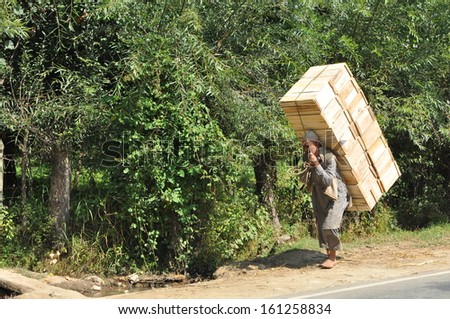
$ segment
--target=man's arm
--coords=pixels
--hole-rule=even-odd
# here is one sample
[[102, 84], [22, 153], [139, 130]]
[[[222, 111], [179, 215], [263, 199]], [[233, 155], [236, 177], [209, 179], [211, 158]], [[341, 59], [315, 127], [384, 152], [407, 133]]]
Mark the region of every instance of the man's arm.
[[315, 171], [319, 179], [315, 181], [318, 186], [325, 188], [331, 185], [334, 177], [335, 177], [337, 169], [337, 164], [335, 156], [333, 155], [326, 159], [326, 169], [325, 169], [320, 165], [315, 166], [310, 169], [316, 170]]

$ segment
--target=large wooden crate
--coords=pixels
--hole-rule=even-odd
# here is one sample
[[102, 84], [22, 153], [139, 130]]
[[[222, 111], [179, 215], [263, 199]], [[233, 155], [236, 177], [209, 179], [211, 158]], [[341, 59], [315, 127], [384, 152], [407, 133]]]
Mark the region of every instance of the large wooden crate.
[[372, 209], [383, 194], [388, 191], [401, 174], [398, 166], [385, 139], [375, 116], [367, 100], [348, 67], [345, 63], [311, 67], [291, 89], [280, 99], [280, 104], [290, 124], [300, 139], [304, 136], [306, 130], [310, 129], [316, 132], [325, 146], [332, 150], [336, 156], [342, 174], [353, 198], [353, 205], [349, 210], [367, 211]]

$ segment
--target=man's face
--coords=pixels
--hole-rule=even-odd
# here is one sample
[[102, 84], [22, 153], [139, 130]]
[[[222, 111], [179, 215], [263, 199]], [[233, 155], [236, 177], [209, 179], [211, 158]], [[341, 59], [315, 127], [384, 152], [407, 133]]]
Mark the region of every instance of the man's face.
[[315, 154], [317, 154], [318, 150], [319, 150], [318, 143], [317, 143], [313, 141], [305, 141], [307, 142], [303, 143], [303, 151], [308, 154], [310, 153]]

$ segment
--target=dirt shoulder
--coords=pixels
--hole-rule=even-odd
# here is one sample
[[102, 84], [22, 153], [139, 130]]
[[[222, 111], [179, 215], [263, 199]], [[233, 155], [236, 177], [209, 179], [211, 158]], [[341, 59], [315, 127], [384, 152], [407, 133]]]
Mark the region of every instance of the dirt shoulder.
[[175, 298], [187, 299], [230, 298], [273, 298], [287, 296], [294, 294], [302, 294], [321, 289], [412, 275], [433, 271], [450, 269], [450, 247], [417, 248], [413, 249], [407, 245], [398, 244], [368, 247], [355, 249], [343, 252], [337, 266], [330, 270], [318, 268], [318, 264], [324, 260], [325, 255], [316, 251], [306, 250], [292, 250], [271, 257], [224, 267], [218, 270], [216, 280], [188, 285], [143, 291], [111, 296], [106, 298]]
[[[450, 270], [450, 246], [417, 247], [411, 242], [400, 242], [349, 249], [341, 252], [337, 266], [330, 270], [321, 269], [317, 266], [324, 260], [325, 255], [318, 251], [298, 249], [294, 249], [272, 256], [234, 264], [222, 267], [218, 269], [214, 280], [185, 284], [168, 285], [162, 288], [140, 290], [123, 286], [108, 289], [114, 295], [105, 296], [108, 291], [106, 287], [98, 294], [88, 294], [89, 298], [151, 299], [183, 299], [274, 298], [298, 294], [303, 294], [321, 289], [348, 285], [442, 270]], [[20, 287], [19, 282], [23, 280], [22, 284], [26, 286], [19, 298], [82, 298], [87, 296], [74, 291], [81, 285], [80, 281], [67, 278], [54, 278], [44, 277], [37, 279], [19, 275], [12, 270], [4, 270], [0, 271], [0, 282], [9, 277], [10, 287]], [[8, 272], [16, 274], [11, 277]], [[61, 281], [65, 283], [62, 290]]]

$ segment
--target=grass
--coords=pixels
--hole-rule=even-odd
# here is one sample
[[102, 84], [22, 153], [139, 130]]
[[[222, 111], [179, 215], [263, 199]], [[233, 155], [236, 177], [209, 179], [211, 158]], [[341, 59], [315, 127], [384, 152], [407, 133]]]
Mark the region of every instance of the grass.
[[358, 247], [370, 244], [372, 245], [376, 244], [377, 245], [400, 242], [409, 242], [414, 243], [416, 247], [430, 247], [446, 245], [449, 243], [450, 237], [450, 224], [442, 224], [433, 226], [420, 230], [411, 231], [405, 230], [398, 230], [382, 234], [377, 234], [356, 238], [349, 238], [344, 241], [345, 245], [350, 248], [353, 247]]
[[[361, 236], [349, 235], [348, 237], [344, 232], [342, 241], [345, 248], [350, 249], [360, 248], [369, 245], [377, 245], [392, 244], [402, 242], [408, 242], [418, 248], [435, 247], [449, 245], [450, 239], [450, 224], [443, 224], [441, 225], [436, 225], [425, 229], [412, 231], [404, 230], [397, 230], [386, 233]], [[290, 242], [280, 246], [277, 248], [276, 253], [280, 253], [292, 249], [303, 249], [320, 250], [317, 239], [312, 237], [303, 237], [298, 239], [294, 242]]]

